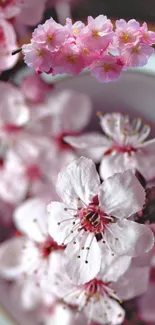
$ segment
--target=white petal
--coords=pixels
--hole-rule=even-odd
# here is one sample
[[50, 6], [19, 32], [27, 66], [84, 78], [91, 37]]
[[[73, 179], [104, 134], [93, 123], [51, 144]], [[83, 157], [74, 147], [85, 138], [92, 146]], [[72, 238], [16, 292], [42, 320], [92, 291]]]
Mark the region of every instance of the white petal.
[[5, 242], [0, 245], [0, 274], [4, 277], [9, 279], [18, 277], [25, 268], [23, 261], [23, 247], [25, 246], [26, 240], [24, 237], [17, 237], [19, 238], [14, 238], [9, 240]]
[[73, 203], [77, 204], [79, 199], [81, 199], [85, 204], [89, 204], [94, 196], [98, 193], [100, 182], [99, 176], [98, 176], [95, 165], [92, 160], [82, 157], [80, 157], [80, 158], [74, 161], [68, 165], [68, 166], [61, 170], [62, 171], [58, 174], [57, 189], [58, 193], [66, 204], [73, 204]]
[[120, 218], [125, 218], [141, 210], [145, 202], [145, 192], [139, 181], [137, 179], [135, 175], [129, 170], [122, 173], [116, 174], [109, 178], [104, 181], [100, 187], [99, 194], [99, 201], [102, 208], [108, 215], [114, 216]]
[[66, 212], [66, 207], [67, 206], [62, 203], [58, 202], [52, 202], [52, 203], [48, 205], [47, 210], [49, 214], [48, 219], [48, 227], [49, 233], [51, 236], [59, 245], [66, 244], [73, 240], [73, 239], [76, 235], [76, 232], [71, 233], [74, 227], [73, 223], [75, 219], [73, 219], [73, 214], [77, 211], [73, 211], [73, 213], [70, 213], [70, 210]]
[[67, 262], [66, 260], [66, 268], [68, 276], [70, 277], [73, 282], [79, 285], [88, 282], [95, 277], [98, 273], [100, 269], [101, 263], [101, 251], [95, 237], [94, 238], [94, 234], [90, 233], [89, 235], [85, 234], [79, 238], [76, 239], [76, 244], [70, 243], [65, 250]]
[[131, 158], [128, 154], [124, 153], [119, 153], [116, 151], [112, 153], [104, 156], [103, 157], [101, 161], [100, 168], [100, 175], [102, 179], [107, 179], [107, 178], [112, 176], [116, 173], [120, 173], [126, 171], [124, 170], [133, 169], [133, 171], [135, 167], [135, 163], [133, 166], [133, 162]]
[[[116, 325], [122, 324], [122, 323], [124, 320], [125, 316], [125, 312], [118, 302], [112, 299], [105, 299], [102, 297], [100, 297], [100, 299], [88, 304], [89, 305], [85, 308], [85, 312], [88, 318], [92, 317], [91, 318], [91, 320], [103, 325], [107, 324]], [[106, 300], [107, 302], [107, 303], [105, 302]]]
[[25, 104], [23, 95], [22, 94], [17, 88], [8, 83], [1, 82], [0, 84], [1, 102], [0, 112], [2, 121], [6, 124], [11, 124], [15, 125], [20, 126], [24, 124], [28, 121], [29, 117], [29, 110], [27, 105]]
[[122, 276], [116, 284], [113, 284], [113, 288], [115, 289], [116, 293], [120, 298], [120, 299], [127, 300], [131, 299], [140, 295], [147, 291], [147, 289], [149, 281], [149, 268], [147, 267], [139, 268], [141, 267], [130, 267], [128, 271]]
[[111, 114], [106, 114], [102, 117], [101, 115], [100, 119], [100, 123], [102, 128], [106, 135], [107, 135], [113, 138], [118, 143], [122, 143], [124, 138], [124, 135], [123, 130], [126, 125], [129, 121], [129, 119], [127, 115], [123, 115], [119, 113], [113, 113]]
[[79, 323], [78, 320], [79, 316], [76, 321], [75, 316], [73, 309], [72, 311], [69, 307], [68, 307], [65, 305], [59, 303], [55, 304], [55, 307], [50, 315], [47, 315], [47, 319], [45, 324], [48, 325], [61, 325], [59, 324], [67, 325], [78, 324], [80, 325], [80, 321]]
[[155, 156], [155, 139], [152, 139], [152, 140], [144, 142], [140, 147], [138, 151], [136, 152], [135, 157], [135, 167], [144, 177], [147, 181], [152, 180], [154, 177], [155, 179], [155, 170], [154, 166]]
[[103, 153], [107, 150], [108, 150], [111, 144], [110, 140], [101, 134], [96, 132], [90, 132], [77, 136], [67, 136], [64, 138], [66, 142], [73, 146], [74, 147], [83, 149], [84, 148], [94, 148], [98, 147], [103, 149]]
[[[104, 255], [102, 255], [102, 259], [101, 268], [99, 275], [100, 278], [105, 282], [117, 281], [127, 270], [129, 267], [131, 263], [131, 257], [127, 256], [120, 256], [114, 255], [114, 257], [108, 249], [107, 249], [108, 251], [105, 255], [105, 248], [104, 250]], [[101, 249], [101, 250], [103, 254], [102, 248], [100, 245]]]
[[3, 200], [12, 204], [16, 204], [23, 200], [25, 197], [27, 193], [28, 187], [28, 183], [27, 179], [20, 174], [15, 171], [11, 170], [5, 170], [0, 173], [0, 196]]
[[28, 236], [31, 239], [37, 242], [39, 242], [44, 241], [47, 236], [47, 218], [46, 203], [44, 203], [41, 199], [33, 198], [35, 199], [30, 199], [26, 201], [18, 207], [15, 209], [13, 217], [17, 228], [24, 234]]
[[153, 233], [147, 226], [128, 220], [123, 219], [117, 222], [118, 223], [110, 224], [108, 225], [108, 229], [106, 229], [105, 234], [105, 238], [114, 253], [121, 255], [137, 256], [149, 251], [153, 246], [154, 244], [154, 237]]

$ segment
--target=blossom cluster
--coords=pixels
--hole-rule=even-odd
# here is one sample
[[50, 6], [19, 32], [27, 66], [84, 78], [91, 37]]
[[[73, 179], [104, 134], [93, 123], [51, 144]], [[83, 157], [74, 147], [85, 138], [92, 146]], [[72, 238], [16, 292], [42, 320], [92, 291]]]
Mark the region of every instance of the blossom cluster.
[[127, 22], [123, 19], [117, 20], [115, 28], [110, 19], [103, 15], [94, 18], [89, 16], [86, 26], [81, 20], [74, 23], [68, 17], [64, 26], [56, 22], [51, 18], [34, 30], [30, 44], [23, 45], [22, 49], [25, 63], [30, 67], [36, 70], [37, 73], [45, 72], [54, 75], [66, 73], [67, 74], [76, 75], [86, 68], [89, 70], [91, 75], [96, 77], [101, 82], [108, 82], [117, 79], [120, 75], [122, 71], [132, 67], [137, 67], [146, 65], [147, 61], [154, 52], [153, 46], [155, 42], [155, 33], [148, 30], [147, 24], [140, 25], [136, 20], [132, 19]]
[[[28, 27], [32, 26], [36, 26], [42, 19], [44, 13], [47, 6], [56, 6], [57, 4], [66, 2], [66, 0], [33, 0], [34, 1], [28, 0], [1, 0], [0, 3], [0, 72], [10, 69], [15, 66], [19, 58], [19, 54], [15, 56], [12, 56], [12, 52], [16, 50], [18, 46], [18, 42], [23, 42], [23, 39], [29, 39], [29, 35], [30, 31], [29, 31]], [[70, 0], [68, 0], [68, 2], [73, 2]]]
[[59, 325], [61, 316], [63, 325], [100, 324], [118, 325], [123, 323], [125, 318], [125, 309], [122, 302], [138, 297], [147, 292], [139, 301], [140, 316], [147, 321], [144, 305], [149, 306], [150, 296], [150, 289], [154, 280], [154, 218], [149, 216], [154, 200], [154, 188], [146, 188], [155, 177], [154, 161], [155, 157], [155, 139], [147, 140], [150, 132], [150, 126], [142, 123], [140, 117], [131, 121], [128, 116], [117, 113], [98, 114], [99, 123], [104, 133], [85, 131], [84, 128], [89, 124], [92, 114], [92, 101], [87, 95], [70, 90], [58, 91], [57, 86], [46, 84], [38, 74], [31, 74], [23, 79], [19, 88], [10, 83], [0, 82], [1, 105], [0, 112], [0, 203], [1, 219], [13, 222], [15, 230], [10, 238], [0, 244], [0, 276], [12, 281], [11, 295], [26, 311], [35, 310], [46, 325]]

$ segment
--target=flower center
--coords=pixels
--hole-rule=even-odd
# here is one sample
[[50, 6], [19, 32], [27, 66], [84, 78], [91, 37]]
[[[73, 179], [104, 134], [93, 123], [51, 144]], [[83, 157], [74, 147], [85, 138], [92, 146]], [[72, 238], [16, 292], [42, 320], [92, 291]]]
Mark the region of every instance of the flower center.
[[95, 30], [92, 31], [92, 35], [94, 39], [95, 37], [95, 39], [99, 37], [99, 31], [95, 29]]
[[41, 174], [39, 169], [37, 165], [33, 164], [29, 165], [26, 169], [25, 174], [28, 179], [32, 182], [36, 182], [35, 181], [40, 179], [41, 178]]
[[95, 233], [96, 234], [105, 232], [104, 231], [105, 226], [111, 221], [106, 217], [108, 217], [105, 213], [100, 210], [99, 207], [92, 203], [90, 204], [89, 204], [88, 208], [83, 208], [79, 209], [78, 217], [80, 218], [81, 228], [80, 226], [79, 230], [83, 230]]
[[64, 136], [74, 136], [77, 134], [73, 132], [64, 132], [62, 133], [58, 136], [53, 139], [57, 142], [56, 143], [60, 150], [72, 150], [73, 152], [74, 148], [66, 142], [64, 138], [66, 137]]
[[126, 153], [130, 156], [132, 152], [137, 152], [137, 149], [131, 146], [132, 145], [124, 146], [114, 145], [113, 147], [107, 150], [104, 154], [104, 157], [106, 154], [106, 156], [111, 154], [116, 151], [120, 153]]
[[8, 133], [15, 133], [20, 132], [23, 128], [24, 127], [14, 125], [12, 124], [8, 124], [4, 125], [4, 131]]
[[123, 33], [122, 38], [121, 38], [124, 43], [126, 43], [130, 41], [131, 37], [128, 33]]
[[41, 246], [39, 246], [41, 254], [43, 258], [48, 258], [49, 256], [53, 251], [60, 250], [64, 249], [64, 247], [58, 245], [55, 241], [51, 239], [47, 239], [45, 243], [39, 245]]

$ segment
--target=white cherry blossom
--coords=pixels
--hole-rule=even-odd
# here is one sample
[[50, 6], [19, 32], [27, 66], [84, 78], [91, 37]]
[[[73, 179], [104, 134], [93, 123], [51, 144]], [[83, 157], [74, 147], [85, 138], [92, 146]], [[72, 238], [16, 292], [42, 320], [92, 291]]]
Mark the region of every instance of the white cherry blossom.
[[146, 180], [152, 180], [155, 176], [154, 162], [155, 158], [155, 139], [145, 141], [150, 133], [150, 126], [146, 124], [142, 127], [142, 120], [139, 118], [135, 119], [131, 124], [128, 115], [123, 115], [119, 113], [113, 113], [111, 114], [100, 115], [100, 121], [101, 127], [105, 134], [105, 136], [98, 133], [87, 133], [77, 137], [66, 137], [65, 140], [67, 142], [71, 145], [77, 148], [81, 148], [89, 150], [93, 159], [99, 162], [101, 161], [100, 170], [101, 177], [104, 179], [111, 176], [115, 173], [121, 172], [130, 168], [134, 171], [137, 170], [143, 175]]
[[107, 255], [105, 256], [106, 264], [102, 260], [100, 272], [96, 276], [94, 279], [82, 285], [76, 285], [71, 281], [65, 272], [66, 260], [64, 259], [58, 272], [54, 274], [53, 281], [49, 283], [57, 296], [62, 299], [68, 304], [78, 307], [79, 312], [83, 311], [87, 318], [89, 323], [92, 321], [102, 324], [110, 324], [114, 325], [118, 324], [122, 324], [125, 316], [125, 312], [120, 304], [124, 300], [131, 299], [144, 293], [147, 289], [149, 278], [149, 268], [147, 267], [142, 268], [138, 267], [137, 268], [132, 266], [130, 257], [124, 256], [119, 257], [117, 256], [113, 257], [109, 255], [107, 250]]
[[49, 235], [47, 229], [47, 225], [46, 202], [40, 199], [34, 198], [26, 201], [17, 208], [15, 210], [14, 215], [14, 219], [17, 229], [21, 232], [22, 236], [12, 238], [2, 243], [0, 247], [0, 274], [4, 277], [10, 279], [20, 279], [20, 277], [25, 277], [25, 281], [28, 278], [33, 279], [36, 285], [42, 287], [46, 281], [46, 277], [49, 270], [53, 270], [60, 264], [61, 255], [63, 251], [61, 247], [59, 247]]
[[117, 174], [107, 179], [101, 184], [94, 163], [89, 159], [82, 157], [71, 163], [58, 174], [57, 191], [64, 203], [57, 202], [53, 202], [48, 205], [49, 220], [48, 218], [49, 233], [59, 245], [67, 245], [65, 251], [68, 263], [67, 267], [68, 273], [72, 280], [79, 284], [90, 281], [99, 272], [101, 264], [101, 257], [106, 255], [106, 249], [108, 248], [111, 254], [121, 255], [136, 256], [148, 251], [152, 248], [154, 241], [154, 237], [152, 232], [147, 226], [139, 224], [129, 219], [129, 217], [142, 208], [145, 201], [145, 191], [135, 176], [130, 170]]

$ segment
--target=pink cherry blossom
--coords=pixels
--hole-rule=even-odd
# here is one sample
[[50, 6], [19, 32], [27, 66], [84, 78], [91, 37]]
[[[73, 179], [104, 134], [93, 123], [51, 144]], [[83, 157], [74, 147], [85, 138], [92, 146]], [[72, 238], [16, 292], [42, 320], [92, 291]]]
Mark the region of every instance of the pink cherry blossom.
[[73, 19], [68, 18], [66, 20], [66, 28], [67, 28], [69, 32], [71, 37], [72, 37], [76, 40], [79, 36], [82, 30], [84, 29], [85, 25], [83, 22], [79, 21], [75, 22], [73, 25], [72, 20]]
[[106, 54], [102, 54], [100, 58], [96, 61], [93, 62], [89, 67], [91, 74], [92, 75], [96, 77], [100, 82], [108, 82], [113, 81], [119, 78], [121, 72], [123, 68], [123, 63], [119, 57], [115, 57], [111, 55]]
[[65, 73], [73, 75], [76, 75], [80, 73], [85, 67], [82, 54], [78, 47], [76, 45], [69, 42], [68, 43], [66, 42], [55, 54], [54, 62], [53, 67], [53, 75], [61, 74]]
[[74, 280], [80, 284], [91, 280], [99, 271], [101, 264], [101, 258], [104, 254], [106, 246], [112, 254], [135, 256], [150, 250], [154, 242], [154, 237], [152, 232], [146, 226], [138, 224], [128, 219], [133, 213], [140, 210], [145, 201], [145, 194], [144, 190], [133, 173], [129, 170], [121, 174], [116, 174], [112, 177], [106, 180], [101, 184], [93, 162], [86, 158], [81, 157], [71, 163], [58, 174], [57, 191], [64, 203], [57, 202], [53, 202], [48, 206], [49, 220], [49, 231], [51, 236], [60, 244], [67, 245], [66, 252], [69, 266], [72, 260], [73, 267], [68, 269], [69, 274]]
[[34, 69], [38, 72], [49, 72], [52, 67], [53, 63], [53, 58], [54, 60], [53, 54], [40, 43], [31, 42], [30, 44], [24, 45], [23, 44], [22, 51], [24, 55], [24, 60], [26, 64], [30, 67]]
[[61, 246], [60, 248], [49, 236], [47, 228], [46, 202], [40, 199], [35, 198], [30, 200], [26, 201], [14, 211], [14, 218], [15, 224], [17, 228], [23, 235], [19, 237], [10, 239], [4, 242], [0, 247], [0, 273], [3, 277], [13, 279], [17, 279], [24, 275], [24, 276], [29, 278], [33, 277], [36, 284], [42, 286], [46, 281], [46, 275], [59, 265], [61, 257], [63, 251]]
[[43, 25], [39, 25], [34, 31], [32, 35], [33, 41], [37, 43], [38, 44], [40, 43], [47, 47], [50, 51], [54, 51], [62, 46], [65, 41], [65, 40], [69, 34], [67, 28], [57, 23], [51, 18], [50, 19], [46, 21]]
[[142, 26], [140, 28], [141, 37], [141, 41], [143, 44], [153, 46], [151, 45], [155, 44], [155, 33], [151, 31], [148, 31], [148, 27], [146, 23], [144, 22]]
[[138, 170], [143, 176], [146, 180], [150, 180], [155, 177], [154, 164], [155, 155], [154, 154], [154, 146], [155, 140], [153, 139], [145, 142], [150, 132], [150, 126], [146, 124], [143, 127], [141, 118], [135, 119], [131, 124], [128, 116], [117, 113], [110, 114], [100, 115], [100, 122], [102, 129], [107, 136], [102, 135], [98, 133], [93, 134], [87, 133], [77, 137], [65, 137], [65, 141], [74, 147], [79, 148], [81, 145], [83, 149], [89, 150], [90, 154], [92, 154], [92, 158], [97, 162], [101, 161], [100, 170], [101, 177], [104, 179], [113, 175], [114, 173], [121, 172], [128, 169]]
[[37, 103], [37, 104], [45, 101], [47, 94], [53, 89], [53, 85], [49, 85], [43, 81], [40, 77], [40, 76], [35, 73], [33, 74], [32, 74], [23, 78], [21, 84], [21, 91], [27, 100], [32, 103]]
[[126, 48], [124, 48], [121, 52], [121, 59], [126, 67], [137, 67], [146, 65], [149, 58], [154, 54], [154, 50], [152, 47], [142, 43], [140, 43], [139, 42], [133, 46]]
[[139, 41], [140, 35], [140, 31], [139, 33], [140, 28], [140, 24], [134, 19], [132, 19], [127, 22], [123, 19], [119, 19], [121, 20], [117, 20], [116, 23], [115, 39], [114, 41], [119, 48], [133, 47], [136, 42]]
[[10, 69], [17, 63], [19, 56], [18, 54], [14, 56], [12, 56], [12, 51], [16, 49], [17, 48], [17, 44], [16, 35], [13, 26], [7, 21], [0, 17], [0, 71], [2, 71]]
[[89, 16], [88, 18], [88, 22], [87, 26], [80, 31], [80, 39], [83, 44], [87, 44], [87, 47], [92, 50], [98, 50], [102, 51], [107, 49], [108, 45], [112, 42], [114, 33], [113, 32], [113, 26], [111, 22], [106, 16], [100, 15], [94, 19], [93, 17]]

